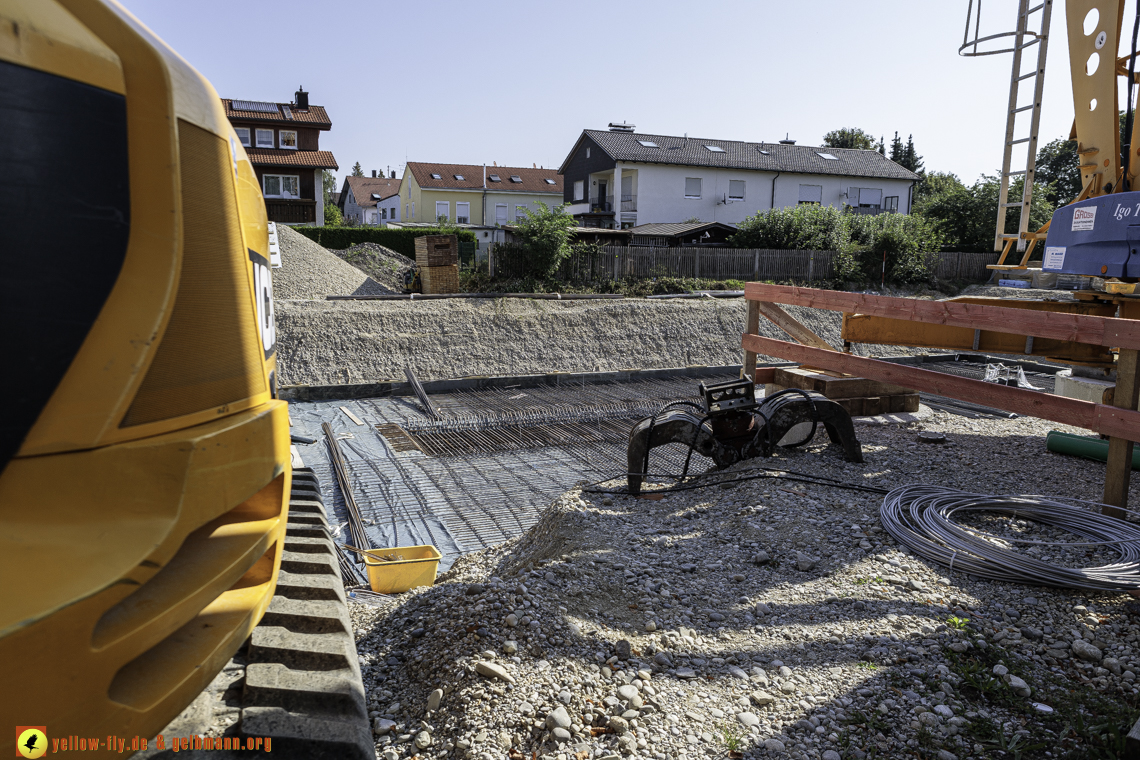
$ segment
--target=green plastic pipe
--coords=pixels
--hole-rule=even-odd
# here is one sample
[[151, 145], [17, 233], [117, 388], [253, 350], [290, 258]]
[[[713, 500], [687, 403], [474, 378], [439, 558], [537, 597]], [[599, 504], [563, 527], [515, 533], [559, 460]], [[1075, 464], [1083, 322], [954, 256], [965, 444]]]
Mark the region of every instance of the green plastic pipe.
[[[1059, 453], [1072, 455], [1102, 462], [1106, 462], [1109, 448], [1109, 441], [1095, 436], [1081, 436], [1054, 430], [1047, 434], [1046, 444], [1047, 450]], [[1140, 469], [1140, 446], [1133, 446], [1132, 469]]]

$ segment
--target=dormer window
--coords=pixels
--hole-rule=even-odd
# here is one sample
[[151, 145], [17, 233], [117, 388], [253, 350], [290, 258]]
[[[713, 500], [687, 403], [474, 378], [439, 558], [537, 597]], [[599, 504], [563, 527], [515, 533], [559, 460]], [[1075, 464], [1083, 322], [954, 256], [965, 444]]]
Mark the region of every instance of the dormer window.
[[454, 179], [458, 181], [465, 181], [465, 179], [464, 175], [460, 174], [454, 174]]
[[493, 174], [489, 175], [489, 180], [493, 182], [500, 182], [501, 180], [500, 176], [496, 174]]
[[240, 128], [234, 128], [241, 144], [246, 147], [251, 147], [250, 136], [250, 132], [249, 128]]
[[274, 148], [274, 141], [273, 130], [269, 129], [256, 129], [256, 147], [261, 148]]
[[517, 175], [511, 175], [509, 180], [513, 183], [521, 183], [522, 181], [521, 177]]
[[838, 160], [837, 157], [829, 153], [821, 152], [817, 152], [817, 155], [824, 159], [829, 160]]
[[641, 146], [645, 147], [656, 148], [660, 146], [656, 143], [648, 140], [639, 140], [638, 142]]
[[432, 179], [436, 180], [440, 180], [442, 179], [441, 174], [437, 173], [433, 173], [430, 175]]

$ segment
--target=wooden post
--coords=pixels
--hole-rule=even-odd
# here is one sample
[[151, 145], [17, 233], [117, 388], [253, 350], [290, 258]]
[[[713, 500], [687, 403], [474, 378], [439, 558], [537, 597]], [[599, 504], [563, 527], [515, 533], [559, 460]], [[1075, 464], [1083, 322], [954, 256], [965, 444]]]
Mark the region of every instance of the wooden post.
[[613, 278], [616, 282], [619, 278], [620, 254], [620, 248], [615, 246], [613, 250], [614, 250], [614, 257]]
[[760, 276], [760, 251], [756, 250], [754, 254], [753, 275], [753, 281], [759, 280]]
[[488, 253], [488, 274], [491, 279], [493, 279], [495, 275], [495, 258], [494, 253], [496, 245], [493, 243], [489, 246]]
[[700, 278], [700, 248], [694, 248], [694, 278]]
[[[1126, 514], [1123, 510], [1127, 508], [1133, 451], [1133, 441], [1110, 437], [1104, 493], [1105, 515], [1124, 519]], [[1114, 397], [1114, 406], [1136, 411], [1139, 398], [1138, 367], [1140, 360], [1140, 351], [1133, 349], [1120, 349], [1117, 365], [1117, 379]]]
[[[760, 301], [749, 300], [747, 307], [746, 327], [745, 334], [758, 334], [760, 314]], [[742, 374], [755, 379], [757, 356], [755, 352], [746, 349], [744, 353], [744, 357]]]

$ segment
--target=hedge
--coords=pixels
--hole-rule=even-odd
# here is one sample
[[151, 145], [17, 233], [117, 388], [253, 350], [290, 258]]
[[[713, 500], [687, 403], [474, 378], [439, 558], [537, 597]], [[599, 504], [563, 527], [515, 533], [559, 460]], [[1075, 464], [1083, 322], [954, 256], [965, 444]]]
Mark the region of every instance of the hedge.
[[328, 249], [343, 250], [360, 243], [369, 242], [379, 244], [410, 258], [415, 259], [414, 239], [419, 236], [442, 234], [456, 234], [460, 241], [477, 242], [476, 234], [468, 230], [441, 230], [437, 228], [394, 228], [361, 226], [347, 227], [307, 227], [297, 226], [292, 229]]

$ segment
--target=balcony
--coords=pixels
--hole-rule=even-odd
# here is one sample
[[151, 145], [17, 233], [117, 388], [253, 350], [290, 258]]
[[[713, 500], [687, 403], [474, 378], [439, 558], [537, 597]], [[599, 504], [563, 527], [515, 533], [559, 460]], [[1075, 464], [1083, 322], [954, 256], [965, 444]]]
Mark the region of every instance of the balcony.
[[266, 206], [268, 221], [289, 224], [304, 224], [316, 222], [316, 204], [314, 200], [304, 200], [266, 199]]
[[632, 194], [628, 195], [624, 193], [621, 197], [621, 206], [620, 210], [623, 212], [637, 212], [637, 196]]
[[589, 213], [614, 213], [614, 198], [611, 194], [604, 197], [596, 196], [591, 197], [589, 203], [590, 209]]

